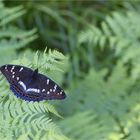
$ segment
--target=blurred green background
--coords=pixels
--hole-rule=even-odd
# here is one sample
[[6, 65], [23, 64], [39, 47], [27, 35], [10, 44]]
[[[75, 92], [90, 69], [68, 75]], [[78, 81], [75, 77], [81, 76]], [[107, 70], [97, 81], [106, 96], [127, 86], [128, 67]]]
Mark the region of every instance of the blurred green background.
[[40, 72], [50, 77], [63, 87], [67, 95], [66, 100], [56, 101], [32, 102], [27, 102], [15, 97], [9, 89], [9, 85], [3, 76], [0, 74], [0, 140], [139, 140], [140, 136], [140, 2], [133, 0], [96, 0], [92, 1], [72, 0], [49, 0], [39, 1], [35, 0], [23, 1], [10, 1], [0, 1], [0, 65], [7, 64], [15, 64], [24, 65], [34, 69], [38, 67]]

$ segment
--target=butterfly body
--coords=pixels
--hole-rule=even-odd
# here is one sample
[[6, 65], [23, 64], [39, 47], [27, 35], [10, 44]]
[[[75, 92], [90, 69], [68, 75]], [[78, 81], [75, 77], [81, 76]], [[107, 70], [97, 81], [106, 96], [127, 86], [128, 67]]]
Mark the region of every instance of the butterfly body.
[[47, 100], [60, 99], [64, 99], [66, 96], [63, 90], [52, 80], [46, 76], [42, 74], [38, 73], [38, 69], [34, 70], [31, 69], [23, 66], [17, 65], [4, 65], [0, 67], [0, 70], [4, 76], [5, 76], [8, 81], [10, 85], [10, 88], [15, 95], [20, 98], [24, 100], [31, 101], [38, 101]]

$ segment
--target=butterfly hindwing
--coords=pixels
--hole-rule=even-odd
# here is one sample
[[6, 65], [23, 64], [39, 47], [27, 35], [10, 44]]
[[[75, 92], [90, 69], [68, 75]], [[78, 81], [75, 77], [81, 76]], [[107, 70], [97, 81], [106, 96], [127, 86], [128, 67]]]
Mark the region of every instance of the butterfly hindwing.
[[16, 96], [22, 99], [29, 101], [38, 101], [45, 100], [60, 99], [64, 99], [66, 96], [63, 90], [52, 80], [46, 76], [42, 74], [38, 73], [38, 70], [33, 70], [29, 68], [23, 66], [15, 65], [5, 65], [1, 67], [0, 66], [0, 70], [6, 78], [10, 84], [10, 88]]

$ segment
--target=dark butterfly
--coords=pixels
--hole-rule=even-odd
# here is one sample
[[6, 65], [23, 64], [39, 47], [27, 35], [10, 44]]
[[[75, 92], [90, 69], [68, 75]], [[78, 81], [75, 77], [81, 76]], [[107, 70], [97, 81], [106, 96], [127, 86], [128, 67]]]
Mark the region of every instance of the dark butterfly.
[[24, 100], [31, 101], [38, 101], [47, 100], [60, 99], [64, 99], [66, 96], [63, 90], [52, 80], [46, 76], [42, 74], [38, 73], [38, 69], [34, 70], [31, 69], [23, 66], [15, 65], [4, 65], [0, 67], [0, 70], [2, 73], [6, 78], [10, 84], [10, 88], [16, 96]]

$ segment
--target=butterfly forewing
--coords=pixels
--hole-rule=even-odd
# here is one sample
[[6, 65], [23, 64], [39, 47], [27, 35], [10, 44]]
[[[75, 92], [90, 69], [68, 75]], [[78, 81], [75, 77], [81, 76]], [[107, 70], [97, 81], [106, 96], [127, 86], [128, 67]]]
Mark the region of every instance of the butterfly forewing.
[[65, 98], [65, 94], [63, 90], [61, 89], [59, 85], [57, 85], [54, 81], [47, 77], [41, 74], [39, 74], [39, 79], [38, 80], [40, 84], [39, 85], [40, 90], [41, 88], [41, 92], [44, 96], [44, 94], [47, 94], [47, 97], [50, 99], [54, 99], [52, 98], [59, 99], [63, 98], [61, 99]]
[[0, 68], [0, 69], [3, 74], [7, 79], [10, 84], [10, 88], [14, 93], [16, 96], [28, 101], [38, 101], [45, 100], [60, 99], [64, 99], [66, 96], [63, 90], [52, 80], [46, 76], [42, 74], [38, 73], [38, 71], [37, 70], [33, 71], [32, 69], [22, 66], [16, 65], [5, 65], [1, 67]]

